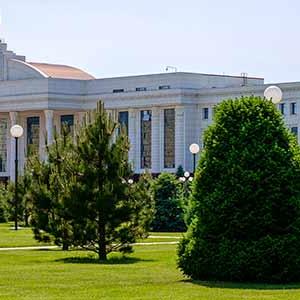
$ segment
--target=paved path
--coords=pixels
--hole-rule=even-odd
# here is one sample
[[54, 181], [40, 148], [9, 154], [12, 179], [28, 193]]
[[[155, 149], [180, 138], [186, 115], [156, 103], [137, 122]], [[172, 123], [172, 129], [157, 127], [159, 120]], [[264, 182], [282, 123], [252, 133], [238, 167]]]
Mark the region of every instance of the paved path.
[[167, 239], [181, 239], [181, 237], [175, 236], [163, 236], [149, 235], [148, 238], [152, 238]]
[[[27, 247], [14, 247], [0, 248], [0, 251], [8, 251], [25, 250], [46, 250], [60, 248], [57, 246], [29, 246]], [[178, 241], [174, 241], [170, 242], [146, 242], [134, 243], [130, 245], [136, 246], [155, 245], [169, 245], [178, 244]]]

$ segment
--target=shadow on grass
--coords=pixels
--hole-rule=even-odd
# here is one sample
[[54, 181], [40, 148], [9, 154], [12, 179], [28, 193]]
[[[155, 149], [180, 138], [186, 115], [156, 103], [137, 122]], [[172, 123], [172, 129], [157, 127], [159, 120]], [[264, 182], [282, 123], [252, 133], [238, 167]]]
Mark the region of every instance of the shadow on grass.
[[229, 282], [207, 281], [194, 280], [188, 279], [184, 279], [186, 280], [182, 280], [182, 282], [192, 283], [193, 284], [206, 287], [213, 288], [233, 289], [254, 290], [285, 290], [296, 289], [300, 289], [300, 283], [275, 284], [261, 283], [249, 283]]
[[109, 258], [105, 261], [101, 261], [96, 257], [71, 257], [63, 258], [55, 260], [57, 262], [61, 262], [73, 264], [93, 264], [110, 265], [131, 264], [137, 263], [140, 262], [150, 262], [154, 260], [146, 259], [141, 259], [133, 257], [130, 257], [122, 256], [120, 257], [111, 257]]

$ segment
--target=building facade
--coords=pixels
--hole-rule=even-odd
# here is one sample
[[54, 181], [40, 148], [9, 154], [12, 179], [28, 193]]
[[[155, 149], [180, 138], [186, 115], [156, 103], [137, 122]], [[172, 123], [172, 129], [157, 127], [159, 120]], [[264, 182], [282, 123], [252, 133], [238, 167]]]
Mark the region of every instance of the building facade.
[[[63, 123], [71, 127], [82, 121], [85, 111], [95, 108], [97, 101], [102, 100], [106, 108], [117, 116], [120, 122], [126, 126], [131, 145], [129, 157], [137, 174], [147, 169], [153, 173], [174, 172], [180, 164], [185, 170], [193, 171], [193, 159], [188, 147], [192, 143], [197, 143], [203, 148], [202, 134], [212, 121], [214, 105], [225, 99], [239, 97], [243, 95], [262, 95], [267, 86], [262, 78], [239, 76], [215, 75], [180, 72], [124, 77], [98, 79], [76, 68], [60, 65], [27, 62], [25, 57], [8, 50], [7, 44], [1, 41], [0, 46], [0, 179], [14, 179], [15, 140], [9, 134], [10, 127], [15, 124], [20, 124], [24, 129], [24, 135], [20, 138], [19, 157], [21, 171], [29, 151], [36, 151], [43, 160], [45, 156], [45, 145], [52, 143], [54, 127], [59, 131]], [[299, 117], [298, 109], [300, 97], [300, 82], [275, 84], [283, 90], [283, 100], [278, 107], [284, 115], [287, 124], [298, 137]]]

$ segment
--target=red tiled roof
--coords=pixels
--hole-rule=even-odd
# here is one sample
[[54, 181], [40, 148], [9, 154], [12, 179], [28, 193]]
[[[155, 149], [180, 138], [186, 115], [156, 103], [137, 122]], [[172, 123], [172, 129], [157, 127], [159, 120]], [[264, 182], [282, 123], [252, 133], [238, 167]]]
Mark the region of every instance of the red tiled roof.
[[55, 78], [70, 79], [87, 80], [94, 79], [94, 77], [87, 73], [77, 68], [69, 66], [63, 65], [52, 64], [42, 63], [28, 62], [28, 64], [34, 67], [43, 73], [47, 76]]

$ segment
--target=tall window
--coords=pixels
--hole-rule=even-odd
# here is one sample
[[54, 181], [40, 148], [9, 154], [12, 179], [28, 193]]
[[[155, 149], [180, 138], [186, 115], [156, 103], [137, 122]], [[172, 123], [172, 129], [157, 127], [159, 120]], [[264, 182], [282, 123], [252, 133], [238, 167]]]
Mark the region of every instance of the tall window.
[[73, 134], [74, 130], [74, 115], [62, 115], [61, 118], [61, 129], [64, 128], [68, 131], [66, 132]]
[[118, 117], [118, 122], [120, 123], [121, 127], [125, 129], [125, 131], [127, 134], [128, 136], [128, 111], [121, 111], [123, 112], [119, 112]]
[[27, 153], [30, 154], [37, 154], [39, 150], [39, 142], [40, 122], [40, 118], [38, 117], [28, 117], [27, 120]]
[[3, 118], [1, 119], [0, 120], [0, 172], [6, 172], [7, 166], [7, 140], [8, 128], [8, 124], [7, 119]]
[[281, 103], [280, 105], [279, 103], [279, 109], [282, 115], [283, 114], [284, 116], [285, 112], [285, 103]]
[[203, 108], [202, 111], [202, 115], [203, 119], [208, 119], [209, 117], [209, 108], [205, 107], [207, 108]]
[[151, 154], [152, 140], [151, 142], [152, 136], [151, 119], [152, 115], [151, 110], [144, 110], [146, 111], [141, 111], [141, 168], [151, 168]]
[[174, 168], [175, 166], [175, 110], [173, 109], [165, 109], [164, 112], [164, 168]]
[[291, 104], [290, 102], [290, 114], [294, 115], [295, 113], [296, 115], [296, 102], [292, 102]]

